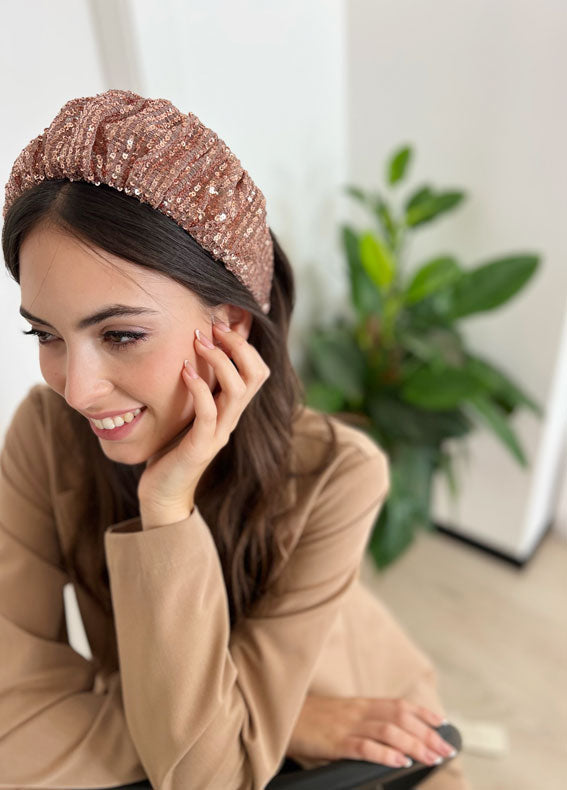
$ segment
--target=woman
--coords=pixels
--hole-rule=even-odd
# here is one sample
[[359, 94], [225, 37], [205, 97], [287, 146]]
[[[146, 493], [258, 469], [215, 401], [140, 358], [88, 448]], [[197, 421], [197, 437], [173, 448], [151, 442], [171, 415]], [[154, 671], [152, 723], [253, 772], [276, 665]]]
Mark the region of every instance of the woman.
[[[344, 757], [401, 766], [413, 758], [431, 765], [449, 761], [423, 787], [455, 789], [466, 787], [450, 748], [433, 729], [444, 720], [431, 665], [357, 579], [368, 535], [389, 489], [387, 457], [364, 433], [306, 407], [285, 346], [295, 292], [291, 267], [266, 222], [264, 198], [228, 147], [192, 114], [185, 115], [165, 100], [149, 100], [127, 91], [112, 90], [94, 97], [71, 100], [16, 159], [5, 194], [3, 246], [7, 268], [21, 287], [21, 312], [37, 337], [44, 385], [33, 386], [12, 417], [0, 460], [0, 639], [5, 654], [0, 685], [0, 788], [110, 787], [147, 778], [159, 790], [262, 788], [277, 772], [285, 755], [306, 768]], [[73, 581], [94, 659], [87, 661], [68, 645], [61, 592], [66, 582]]]

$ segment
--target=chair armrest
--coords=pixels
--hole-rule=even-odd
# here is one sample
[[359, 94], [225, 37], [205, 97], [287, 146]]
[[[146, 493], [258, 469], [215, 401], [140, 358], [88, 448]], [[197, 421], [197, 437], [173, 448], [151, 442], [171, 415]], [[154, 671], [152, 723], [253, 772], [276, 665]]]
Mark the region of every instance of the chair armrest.
[[[335, 761], [323, 766], [307, 770], [304, 769], [277, 775], [265, 786], [265, 790], [410, 790], [432, 773], [442, 767], [446, 760], [438, 766], [429, 766], [416, 761], [408, 768], [395, 768], [371, 762], [344, 759]], [[439, 735], [453, 746], [458, 753], [461, 749], [462, 741], [459, 731], [451, 723], [435, 728]], [[109, 790], [153, 790], [147, 779], [136, 783], [108, 789]]]
[[[278, 775], [266, 786], [265, 790], [402, 790], [409, 790], [443, 765], [446, 759], [438, 766], [429, 766], [416, 761], [408, 768], [394, 768], [371, 762], [344, 759], [335, 761], [321, 767]], [[460, 733], [453, 725], [448, 724], [435, 728], [439, 735], [447, 741], [459, 752], [462, 744]]]

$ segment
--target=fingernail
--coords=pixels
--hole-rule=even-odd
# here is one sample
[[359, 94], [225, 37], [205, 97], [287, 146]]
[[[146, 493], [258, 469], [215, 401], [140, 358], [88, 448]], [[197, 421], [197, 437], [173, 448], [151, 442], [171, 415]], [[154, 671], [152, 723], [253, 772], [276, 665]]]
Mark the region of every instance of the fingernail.
[[190, 377], [195, 379], [199, 377], [196, 371], [190, 363], [189, 360], [184, 360], [184, 365], [187, 372]]
[[218, 327], [221, 331], [226, 332], [230, 332], [231, 330], [229, 326], [223, 322], [216, 320], [215, 321], [214, 326]]
[[413, 761], [409, 758], [403, 755], [400, 755], [395, 758], [396, 765], [402, 767], [410, 767], [413, 763]]
[[214, 346], [210, 339], [205, 335], [198, 329], [196, 329], [195, 332], [197, 339], [201, 342], [207, 347], [213, 350]]
[[453, 745], [444, 740], [440, 739], [435, 745], [434, 747], [436, 751], [441, 753], [447, 756], [450, 756], [454, 750]]

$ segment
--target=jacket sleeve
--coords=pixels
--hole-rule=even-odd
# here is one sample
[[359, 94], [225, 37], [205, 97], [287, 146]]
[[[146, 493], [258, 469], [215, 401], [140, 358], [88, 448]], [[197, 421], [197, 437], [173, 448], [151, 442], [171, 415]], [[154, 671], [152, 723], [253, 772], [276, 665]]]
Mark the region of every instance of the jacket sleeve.
[[63, 587], [70, 580], [65, 570], [54, 521], [47, 457], [47, 438], [40, 399], [34, 388], [18, 407], [7, 431], [0, 457], [0, 788], [14, 790], [25, 788], [78, 788], [109, 787], [142, 779], [146, 776], [127, 727], [118, 672], [107, 678], [107, 689], [96, 691], [96, 666], [76, 652], [67, 642], [63, 595]]
[[142, 531], [139, 518], [109, 528], [104, 535], [116, 626], [126, 718], [134, 742], [152, 785], [160, 790], [202, 790], [221, 787], [225, 790], [261, 790], [278, 771], [306, 694], [325, 640], [347, 594], [359, 576], [360, 563], [373, 524], [389, 487], [387, 457], [375, 444], [361, 434], [352, 444], [345, 445], [312, 499], [299, 540], [278, 579], [248, 617], [230, 632], [228, 602], [219, 558], [210, 531], [197, 506], [186, 520]]

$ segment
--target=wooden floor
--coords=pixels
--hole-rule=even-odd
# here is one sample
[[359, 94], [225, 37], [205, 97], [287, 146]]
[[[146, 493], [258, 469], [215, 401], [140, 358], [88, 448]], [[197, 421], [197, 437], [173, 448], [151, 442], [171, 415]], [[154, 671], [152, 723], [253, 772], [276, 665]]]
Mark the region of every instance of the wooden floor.
[[[567, 543], [550, 532], [527, 567], [521, 569], [439, 533], [422, 533], [407, 553], [385, 571], [377, 572], [369, 555], [365, 557], [360, 577], [389, 607], [438, 667], [441, 694], [451, 721], [463, 724], [463, 763], [473, 790], [565, 790], [567, 786]], [[466, 749], [467, 722], [472, 735], [478, 725], [485, 722], [503, 728], [508, 740], [508, 749], [497, 756]]]

